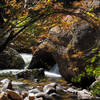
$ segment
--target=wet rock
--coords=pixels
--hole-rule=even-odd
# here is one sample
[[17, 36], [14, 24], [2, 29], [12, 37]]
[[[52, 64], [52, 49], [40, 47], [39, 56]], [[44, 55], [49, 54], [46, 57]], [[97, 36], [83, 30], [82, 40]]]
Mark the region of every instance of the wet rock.
[[0, 100], [9, 100], [8, 97], [7, 93], [6, 92], [2, 92], [0, 95]]
[[50, 88], [55, 88], [56, 90], [57, 83], [51, 83], [46, 85], [45, 85], [43, 89], [43, 91], [46, 91], [46, 89], [52, 87]]
[[13, 100], [23, 100], [21, 96], [17, 93], [14, 91], [7, 89], [6, 92], [7, 93], [9, 98]]
[[92, 91], [95, 91], [95, 95], [100, 98], [100, 94], [99, 89], [100, 85], [99, 87], [100, 80], [100, 76], [97, 76], [95, 79], [97, 80], [93, 82], [90, 87], [91, 87]]
[[34, 69], [30, 70], [32, 69], [27, 69], [20, 72], [15, 75], [17, 78], [21, 78], [33, 80], [37, 78], [38, 79], [45, 77], [44, 76], [44, 71], [41, 67], [40, 69]]
[[79, 93], [78, 92], [78, 90], [71, 88], [66, 89], [68, 90], [64, 90], [64, 92], [69, 92], [75, 94]]
[[43, 91], [47, 94], [56, 93], [56, 88], [57, 84], [55, 83], [51, 83], [49, 84], [44, 86]]
[[85, 89], [81, 91], [78, 91], [78, 95], [77, 93], [78, 97], [78, 99], [81, 100], [81, 99], [84, 100], [89, 100], [93, 98], [93, 95]]
[[3, 84], [9, 81], [9, 79], [7, 78], [0, 81], [2, 84]]
[[25, 98], [23, 99], [25, 100], [29, 100], [29, 98], [27, 97]]
[[42, 92], [35, 94], [36, 99], [37, 98], [41, 98], [42, 96], [43, 100], [52, 100], [52, 97], [45, 93]]
[[1, 91], [2, 89], [2, 91], [6, 91], [6, 89], [11, 89], [12, 91], [12, 81], [8, 79], [3, 80], [0, 82], [3, 82], [2, 87]]
[[100, 100], [100, 97], [96, 97], [92, 100]]
[[21, 95], [23, 99], [27, 97], [28, 96], [28, 92], [26, 91], [22, 91]]
[[56, 87], [56, 91], [57, 93], [61, 93], [64, 92], [64, 87], [59, 85], [57, 86]]
[[40, 98], [36, 98], [35, 100], [44, 100], [41, 96]]
[[17, 51], [11, 48], [8, 48], [1, 53], [0, 54], [0, 69], [23, 69], [25, 65], [25, 63], [23, 59]]
[[31, 93], [30, 92], [28, 96], [29, 100], [34, 100], [35, 98], [35, 94]]
[[56, 93], [52, 93], [48, 96], [50, 96], [55, 99], [60, 99], [60, 95]]
[[18, 78], [30, 79], [33, 80], [34, 79], [34, 75], [32, 74], [32, 70], [31, 70], [26, 69], [16, 74], [15, 76]]
[[97, 80], [95, 81], [91, 84], [92, 87], [96, 85], [96, 83], [100, 82], [100, 76], [98, 76], [94, 78]]
[[56, 89], [55, 88], [51, 88], [51, 87], [47, 89], [44, 91], [46, 94], [56, 93]]
[[100, 81], [100, 76], [96, 76], [96, 81]]
[[34, 93], [35, 94], [40, 92], [40, 90], [36, 88], [34, 89], [32, 89], [27, 92], [32, 93]]

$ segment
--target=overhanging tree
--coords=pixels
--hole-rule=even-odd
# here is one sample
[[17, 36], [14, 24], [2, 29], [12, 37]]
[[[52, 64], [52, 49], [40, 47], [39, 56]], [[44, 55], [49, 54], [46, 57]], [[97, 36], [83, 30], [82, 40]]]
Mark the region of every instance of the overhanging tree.
[[[17, 36], [21, 33], [27, 28], [29, 28], [29, 26], [34, 25], [32, 24], [38, 21], [38, 20], [42, 20], [42, 21], [49, 16], [53, 15], [54, 14], [60, 13], [73, 15], [83, 18], [85, 20], [87, 20], [86, 15], [85, 17], [82, 13], [80, 14], [74, 13], [74, 10], [69, 11], [63, 8], [62, 4], [60, 3], [58, 3], [54, 0], [55, 1], [51, 0], [40, 0], [36, 2], [34, 6], [30, 8], [31, 7], [24, 8], [24, 1], [16, 2], [19, 0], [1, 0], [0, 3], [0, 30], [1, 28], [0, 33], [1, 33], [0, 38], [1, 43], [0, 46], [0, 52], [2, 52], [6, 47], [10, 41], [11, 41]], [[95, 25], [94, 22], [90, 21], [89, 21], [90, 23]], [[82, 11], [85, 13], [87, 12]], [[5, 38], [6, 36], [6, 40]]]

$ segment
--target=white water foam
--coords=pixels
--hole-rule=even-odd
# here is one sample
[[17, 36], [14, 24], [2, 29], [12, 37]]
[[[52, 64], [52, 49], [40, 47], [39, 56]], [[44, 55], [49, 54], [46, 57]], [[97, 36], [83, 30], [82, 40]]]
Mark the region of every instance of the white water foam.
[[45, 76], [48, 77], [57, 78], [61, 78], [61, 76], [59, 72], [58, 64], [55, 64], [51, 70], [49, 71], [45, 71]]
[[21, 55], [24, 61], [26, 66], [25, 65], [25, 70], [27, 68], [30, 63], [32, 59], [33, 54], [32, 56], [32, 54], [23, 53], [19, 54]]

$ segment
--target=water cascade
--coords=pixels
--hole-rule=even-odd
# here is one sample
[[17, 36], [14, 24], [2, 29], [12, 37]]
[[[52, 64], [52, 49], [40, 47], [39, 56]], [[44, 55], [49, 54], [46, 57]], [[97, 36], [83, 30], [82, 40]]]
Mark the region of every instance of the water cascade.
[[[59, 72], [58, 64], [56, 64], [48, 71], [46, 71], [44, 72], [46, 77], [57, 78], [61, 78], [61, 76]], [[16, 75], [16, 73], [18, 73], [24, 70], [24, 69], [6, 69], [4, 70], [0, 70], [0, 76], [5, 76]], [[32, 58], [32, 54], [30, 54], [22, 53], [21, 55], [25, 62], [25, 66], [26, 64], [25, 69], [28, 69], [27, 68], [30, 63]]]
[[[55, 64], [49, 71], [45, 71], [45, 76], [48, 77], [57, 78], [61, 78], [61, 76], [59, 72], [58, 64]], [[29, 64], [30, 63], [32, 58], [32, 54], [30, 54], [22, 53], [21, 56], [22, 56], [24, 60], [26, 65], [25, 68], [27, 68]]]

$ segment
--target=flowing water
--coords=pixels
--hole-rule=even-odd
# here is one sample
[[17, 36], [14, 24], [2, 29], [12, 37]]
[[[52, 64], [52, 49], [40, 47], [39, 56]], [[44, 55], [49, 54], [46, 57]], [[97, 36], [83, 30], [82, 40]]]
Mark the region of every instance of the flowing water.
[[24, 60], [25, 64], [25, 68], [27, 68], [30, 63], [32, 58], [32, 54], [21, 53], [20, 55], [21, 55]]
[[55, 78], [61, 78], [61, 76], [59, 72], [58, 64], [56, 64], [50, 69], [52, 70], [46, 71], [45, 72], [45, 76]]
[[[61, 76], [59, 72], [58, 64], [55, 64], [52, 68], [51, 70], [47, 71], [44, 72], [46, 77], [59, 78], [61, 78]], [[29, 64], [30, 63], [32, 58], [32, 54], [30, 54], [22, 53], [21, 55], [24, 60], [26, 65], [25, 68], [27, 68]]]

